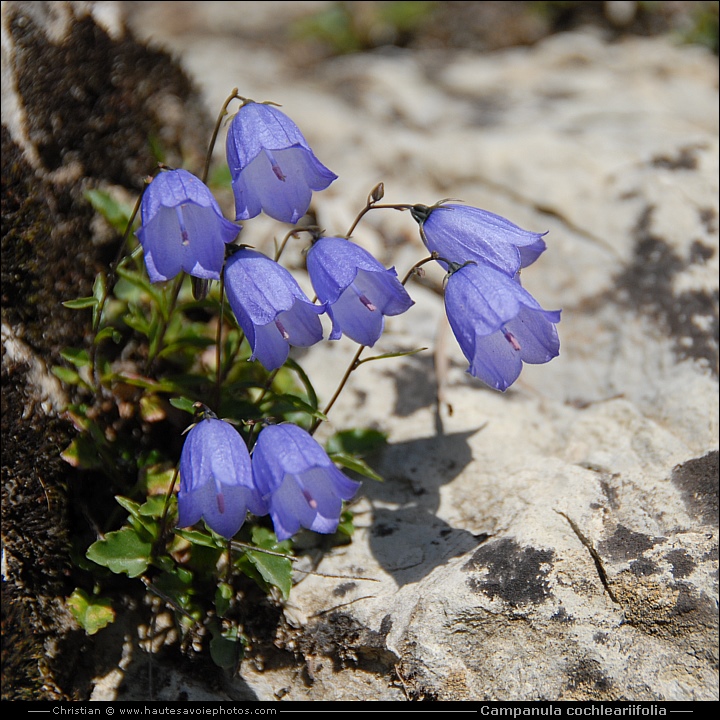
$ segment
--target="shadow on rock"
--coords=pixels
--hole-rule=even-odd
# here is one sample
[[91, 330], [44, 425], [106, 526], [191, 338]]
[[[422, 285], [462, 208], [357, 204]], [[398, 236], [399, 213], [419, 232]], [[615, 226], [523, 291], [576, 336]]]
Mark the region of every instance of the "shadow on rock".
[[[424, 438], [388, 446], [379, 459], [379, 472], [385, 479], [384, 483], [364, 482], [364, 492], [373, 507], [371, 523], [370, 548], [380, 564], [400, 585], [418, 581], [451, 558], [464, 554], [478, 545], [478, 538], [469, 532], [451, 527], [436, 514], [440, 503], [440, 488], [458, 476], [473, 459], [468, 441], [478, 430]], [[400, 506], [394, 509], [379, 506], [387, 503]]]

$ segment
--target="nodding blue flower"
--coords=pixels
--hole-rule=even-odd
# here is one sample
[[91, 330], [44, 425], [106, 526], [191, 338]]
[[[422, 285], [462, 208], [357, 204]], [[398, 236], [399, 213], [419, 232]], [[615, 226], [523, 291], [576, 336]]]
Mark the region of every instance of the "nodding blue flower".
[[230, 257], [225, 268], [225, 288], [230, 305], [252, 348], [251, 360], [257, 359], [268, 371], [281, 367], [289, 355], [289, 346], [309, 347], [322, 340], [323, 328], [318, 316], [325, 312], [325, 306], [313, 304], [287, 269], [270, 258], [258, 252], [242, 247]]
[[249, 102], [242, 106], [234, 117], [227, 133], [226, 146], [227, 161], [231, 172], [237, 220], [253, 218], [263, 211], [272, 218], [294, 224], [307, 212], [311, 201], [312, 193], [326, 188], [338, 177], [318, 160], [295, 123], [277, 108], [268, 104]]
[[455, 204], [439, 204], [432, 207], [416, 204], [411, 210], [411, 214], [421, 227], [421, 236], [430, 252], [437, 252], [440, 256], [452, 262], [461, 264], [468, 261], [490, 263], [511, 277], [515, 276], [520, 269], [533, 263], [547, 247], [542, 238], [546, 233], [536, 233], [523, 230], [503, 217], [478, 208]]
[[302, 527], [321, 533], [329, 534], [336, 531], [342, 509], [342, 501], [352, 499], [361, 483], [349, 479], [333, 463], [325, 451], [309, 433], [296, 425], [285, 423], [265, 427], [260, 433], [252, 455], [252, 466], [255, 483], [267, 503], [277, 537], [281, 540], [291, 537]]
[[267, 506], [253, 483], [251, 460], [244, 440], [231, 424], [213, 417], [205, 417], [190, 430], [185, 440], [180, 461], [180, 486], [178, 496], [178, 526], [187, 527], [195, 524], [202, 518], [210, 529], [226, 538], [232, 538], [243, 524], [248, 511], [260, 516], [268, 513]]
[[462, 266], [453, 266], [445, 287], [445, 304], [447, 316], [454, 334], [470, 365], [468, 372], [495, 389], [505, 391], [519, 376], [523, 363], [540, 364], [548, 362], [559, 354], [559, 340], [555, 324], [560, 321], [560, 311], [545, 311], [517, 280], [489, 265], [481, 263], [469, 263]]
[[327, 304], [327, 312], [332, 321], [331, 340], [340, 338], [343, 333], [362, 345], [373, 346], [384, 330], [384, 316], [402, 314], [414, 304], [398, 278], [394, 268], [387, 269], [367, 251], [346, 239], [335, 237], [323, 237], [316, 241], [307, 254], [307, 269], [313, 286], [320, 301]]
[[151, 281], [158, 282], [173, 278], [182, 270], [197, 278], [208, 280], [219, 280], [225, 256], [225, 244], [234, 241], [241, 228], [223, 217], [220, 207], [207, 186], [186, 170], [179, 169], [159, 173], [144, 191], [141, 204], [141, 227], [136, 234], [143, 248], [146, 267]]

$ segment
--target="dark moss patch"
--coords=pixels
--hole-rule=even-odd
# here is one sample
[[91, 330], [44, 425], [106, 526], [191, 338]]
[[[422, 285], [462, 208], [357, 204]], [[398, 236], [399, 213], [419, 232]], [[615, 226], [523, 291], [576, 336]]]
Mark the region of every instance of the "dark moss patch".
[[535, 604], [543, 602], [550, 594], [547, 578], [555, 554], [550, 550], [541, 550], [531, 547], [521, 547], [514, 540], [504, 539], [481, 546], [462, 568], [468, 572], [484, 571], [480, 577], [470, 577], [467, 582], [469, 587], [475, 592], [485, 594], [492, 598], [498, 597], [514, 607], [531, 603]]
[[365, 627], [352, 617], [342, 612], [332, 612], [322, 619], [312, 628], [305, 632], [299, 643], [300, 648], [305, 655], [323, 656], [331, 659], [336, 672], [350, 665], [377, 674], [387, 675], [391, 673], [398, 659], [386, 646], [386, 638], [392, 627], [392, 620], [389, 614], [385, 616], [378, 631]]
[[8, 24], [15, 44], [15, 64], [18, 89], [24, 103], [29, 125], [28, 134], [47, 168], [53, 170], [73, 161], [79, 161], [86, 175], [128, 187], [141, 189], [143, 179], [156, 165], [158, 158], [153, 146], [160, 146], [166, 162], [179, 165], [183, 156], [183, 139], [162, 115], [164, 98], [174, 98], [176, 103], [187, 103], [195, 92], [187, 77], [165, 52], [148, 48], [126, 34], [117, 39], [112, 38], [89, 16], [77, 16], [68, 23], [66, 37], [56, 42], [49, 39], [30, 14], [16, 5], [10, 12]]
[[692, 573], [697, 564], [686, 551], [679, 549], [668, 552], [664, 557], [671, 565], [673, 576], [677, 579], [685, 577]]
[[41, 637], [27, 632], [31, 620], [23, 602], [18, 596], [17, 589], [14, 584], [2, 581], [2, 601], [0, 608], [2, 615], [2, 654], [1, 697], [2, 701], [30, 701], [48, 697], [43, 691], [43, 679], [37, 662], [45, 655]]
[[713, 451], [702, 457], [690, 460], [674, 468], [671, 477], [673, 484], [679, 489], [688, 510], [703, 523], [717, 525], [719, 504], [718, 499], [718, 473], [719, 469], [718, 456], [718, 451]]
[[635, 532], [621, 525], [618, 525], [613, 535], [609, 538], [598, 543], [598, 550], [601, 556], [620, 562], [634, 560], [641, 557], [643, 553], [665, 539], [663, 538], [652, 538], [644, 534]]
[[[87, 348], [90, 342], [90, 312], [66, 309], [61, 302], [91, 294], [95, 274], [106, 269], [118, 250], [117, 236], [95, 237], [95, 212], [84, 198], [84, 190], [106, 180], [135, 190], [158, 163], [154, 148], [161, 146], [169, 162], [180, 165], [190, 145], [202, 159], [210, 126], [198, 94], [169, 55], [140, 45], [128, 33], [113, 39], [87, 15], [72, 18], [62, 39], [50, 39], [38, 24], [43, 15], [51, 23], [54, 4], [11, 3], [4, 14], [2, 27], [9, 35], [11, 83], [28, 124], [22, 132], [36, 148], [40, 168], [29, 164], [4, 124], [2, 128], [2, 318], [40, 367], [61, 364], [60, 351], [68, 347]], [[87, 700], [93, 674], [87, 660], [99, 639], [73, 629], [62, 611], [63, 600], [77, 587], [88, 587], [88, 577], [71, 559], [82, 556], [101, 525], [104, 530], [117, 506], [111, 496], [137, 482], [135, 459], [162, 429], [120, 419], [114, 397], [99, 397], [93, 410], [100, 426], [126, 448], [129, 468], [118, 462], [92, 475], [73, 469], [59, 457], [76, 433], [71, 424], [46, 411], [28, 366], [4, 351], [2, 367], [2, 521], [9, 580], [16, 609], [3, 627], [3, 646], [17, 629], [21, 637], [11, 641], [19, 649], [50, 640], [56, 655], [42, 657], [43, 673], [42, 693], [32, 699]], [[3, 677], [3, 697], [20, 697], [37, 689], [30, 663], [13, 660], [16, 671]], [[124, 593], [128, 579], [117, 575], [104, 589]], [[67, 387], [70, 401], [93, 400]]]
[[90, 314], [66, 309], [62, 301], [90, 295], [94, 276], [109, 259], [93, 245], [90, 225], [93, 215], [92, 208], [69, 189], [55, 187], [37, 176], [29, 166], [3, 124], [2, 129], [2, 296], [3, 318], [14, 326], [22, 328], [22, 338], [52, 364], [59, 362], [59, 351], [64, 347], [81, 345], [89, 327]]
[[354, 582], [347, 582], [339, 585], [332, 591], [332, 595], [336, 597], [343, 597], [358, 585]]
[[586, 700], [613, 700], [612, 694], [613, 684], [611, 680], [603, 671], [598, 661], [586, 658], [582, 658], [566, 668], [568, 696], [562, 695], [565, 699]]
[[682, 258], [675, 253], [662, 238], [651, 232], [651, 221], [654, 208], [648, 206], [640, 217], [634, 230], [635, 246], [633, 261], [616, 279], [622, 305], [648, 316], [669, 336], [674, 339], [674, 350], [679, 359], [692, 359], [702, 361], [716, 377], [718, 370], [718, 335], [720, 328], [718, 309], [718, 291], [688, 290], [675, 294], [673, 285], [676, 276], [691, 265], [705, 263], [713, 250], [696, 241], [693, 245], [688, 258]]
[[613, 581], [613, 589], [623, 609], [627, 623], [649, 634], [672, 637], [702, 634], [702, 644], [711, 643], [710, 647], [716, 647], [716, 638], [718, 619], [715, 601], [684, 582], [677, 582], [668, 586], [659, 583], [656, 579], [649, 577], [639, 577], [631, 572], [622, 572]]
[[630, 563], [630, 571], [637, 576], [647, 576], [657, 574], [659, 571], [657, 564], [644, 558], [639, 559]]

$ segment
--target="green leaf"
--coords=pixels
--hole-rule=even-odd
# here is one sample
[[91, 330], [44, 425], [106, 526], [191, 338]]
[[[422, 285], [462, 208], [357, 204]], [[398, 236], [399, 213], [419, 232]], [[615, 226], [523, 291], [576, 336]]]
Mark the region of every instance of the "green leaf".
[[210, 642], [210, 652], [213, 662], [220, 667], [226, 669], [230, 669], [235, 668], [241, 659], [244, 648], [244, 644], [235, 625], [223, 631], [219, 630], [217, 623], [213, 622], [209, 626], [213, 636]]
[[93, 308], [97, 306], [98, 302], [97, 298], [91, 297], [84, 297], [73, 300], [63, 301], [62, 305], [70, 309], [78, 309]]
[[128, 373], [118, 373], [111, 378], [115, 381], [126, 383], [133, 386], [156, 391], [156, 392], [175, 393], [181, 392], [182, 388], [170, 380], [165, 379], [158, 381], [138, 374]]
[[162, 421], [166, 418], [167, 410], [164, 400], [157, 395], [153, 394], [145, 394], [140, 399], [139, 403], [141, 416], [144, 421], [150, 423]]
[[110, 326], [106, 326], [97, 333], [94, 340], [95, 344], [98, 344], [104, 340], [109, 337], [117, 344], [119, 343], [122, 338], [121, 333], [116, 329]]
[[[259, 551], [247, 550], [244, 558], [256, 569], [264, 581], [276, 587], [281, 591], [283, 598], [288, 599], [292, 585], [292, 563], [289, 557], [281, 557]], [[264, 527], [254, 527], [252, 533], [252, 540], [257, 547], [277, 553], [284, 553], [288, 551], [290, 546], [287, 541], [280, 543], [273, 532]]]
[[141, 504], [119, 495], [114, 498], [130, 515], [130, 521], [134, 528], [141, 535], [146, 532], [148, 537], [143, 539], [156, 540], [159, 534], [159, 529], [157, 525], [153, 520], [153, 516], [149, 513], [141, 513]]
[[188, 610], [191, 606], [192, 598], [192, 587], [193, 577], [191, 572], [173, 565], [168, 565], [168, 569], [162, 572], [155, 580], [152, 585], [152, 589], [156, 590], [164, 595], [176, 605], [184, 610]]
[[77, 385], [87, 387], [86, 383], [83, 381], [78, 372], [70, 368], [66, 368], [61, 366], [55, 366], [51, 368], [51, 372], [63, 382], [68, 385]]
[[354, 516], [349, 510], [345, 510], [341, 513], [340, 522], [336, 531], [351, 538], [355, 530], [354, 521]]
[[418, 348], [410, 351], [401, 351], [381, 354], [362, 359], [358, 361], [356, 367], [358, 367], [362, 364], [372, 361], [389, 358], [402, 357], [410, 356], [421, 352], [428, 349], [426, 348]]
[[76, 589], [67, 600], [70, 611], [73, 616], [88, 635], [93, 635], [111, 623], [115, 620], [115, 612], [109, 599], [96, 596], [89, 596], [83, 589]]
[[227, 583], [220, 583], [215, 594], [215, 604], [217, 615], [220, 617], [224, 617], [231, 604], [231, 602], [234, 596], [234, 591], [231, 585]]
[[369, 466], [364, 460], [354, 456], [341, 453], [328, 453], [331, 459], [343, 467], [364, 476], [379, 482], [384, 482], [383, 478], [373, 470]]
[[164, 498], [171, 489], [176, 471], [175, 467], [169, 466], [165, 463], [159, 463], [146, 468], [142, 470], [143, 486], [148, 495], [162, 497], [164, 503]]
[[96, 446], [88, 436], [79, 434], [61, 454], [62, 459], [73, 467], [80, 468], [88, 470], [101, 468], [103, 464]]
[[110, 225], [123, 234], [132, 214], [132, 209], [127, 205], [118, 201], [105, 191], [94, 189], [84, 191], [84, 195], [96, 211], [106, 219]]
[[180, 397], [176, 398], [170, 398], [169, 402], [172, 406], [176, 408], [194, 415], [195, 411], [194, 402], [188, 398], [184, 397]]
[[285, 362], [285, 366], [290, 368], [296, 372], [304, 386], [308, 395], [308, 400], [313, 409], [317, 411], [318, 405], [318, 399], [313, 386], [308, 376], [299, 364], [289, 357]]
[[224, 546], [220, 541], [205, 533], [198, 531], [189, 531], [176, 528], [174, 532], [176, 535], [188, 541], [192, 544], [217, 549], [222, 549]]
[[119, 266], [116, 271], [118, 275], [137, 289], [149, 295], [158, 305], [163, 302], [163, 293], [151, 284], [149, 280], [143, 275], [137, 272]]
[[89, 365], [89, 356], [87, 351], [83, 349], [67, 348], [61, 351], [61, 356], [69, 362], [79, 368]]
[[157, 495], [148, 498], [146, 502], [139, 507], [137, 511], [139, 516], [148, 517], [159, 519], [162, 517], [166, 502], [165, 496], [161, 495]]
[[358, 428], [340, 431], [336, 433], [327, 440], [326, 447], [327, 453], [339, 453], [363, 457], [386, 446], [387, 442], [387, 435], [380, 431], [372, 429], [362, 428]]
[[105, 538], [94, 543], [89, 547], [86, 556], [95, 563], [108, 568], [116, 574], [125, 573], [130, 577], [136, 577], [144, 573], [149, 564], [152, 547], [151, 543], [141, 538], [135, 528], [126, 527], [118, 531], [108, 533]]
[[[327, 416], [316, 408], [294, 395], [290, 394], [275, 395], [272, 399], [272, 407], [273, 413], [278, 415], [283, 414], [291, 408], [306, 413], [311, 417], [320, 419], [324, 421], [327, 420]], [[284, 404], [288, 408], [283, 408]]]

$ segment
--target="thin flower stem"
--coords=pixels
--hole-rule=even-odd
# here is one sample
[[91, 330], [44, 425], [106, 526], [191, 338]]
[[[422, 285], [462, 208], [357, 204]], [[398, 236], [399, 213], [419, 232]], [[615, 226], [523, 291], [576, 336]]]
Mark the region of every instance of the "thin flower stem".
[[232, 542], [228, 538], [226, 546], [227, 556], [227, 561], [225, 569], [225, 581], [227, 584], [231, 584], [232, 578], [232, 572], [233, 568], [232, 561]]
[[345, 237], [349, 238], [361, 220], [368, 211], [372, 209], [394, 209], [402, 211], [412, 209], [413, 206], [408, 204], [377, 204], [368, 199], [368, 202], [361, 212], [358, 214], [350, 228], [346, 234]]
[[288, 232], [283, 239], [274, 257], [275, 262], [278, 262], [290, 238], [298, 238], [300, 232], [306, 232], [313, 236], [314, 239], [320, 238], [322, 231], [318, 226], [298, 226]]
[[[326, 416], [338, 398], [345, 386], [351, 374], [358, 366], [358, 362], [363, 351], [365, 350], [366, 346], [361, 345], [358, 349], [353, 359], [349, 365], [334, 394], [322, 413]], [[312, 436], [323, 421], [321, 418], [316, 418], [309, 432]]]
[[206, 159], [201, 179], [204, 184], [207, 180], [211, 159], [219, 131], [223, 120], [227, 114], [227, 109], [230, 103], [235, 99], [244, 100], [241, 96], [238, 95], [238, 88], [234, 88], [230, 95], [226, 100], [222, 107], [217, 119], [206, 157]]
[[[335, 403], [347, 383], [352, 372], [358, 368], [362, 363], [360, 360], [361, 355], [366, 348], [363, 344], [358, 349], [354, 357], [349, 365], [334, 394], [322, 413], [326, 416]], [[437, 259], [437, 254], [433, 253], [428, 257], [416, 263], [409, 270], [402, 281], [404, 286], [418, 268], [427, 263]], [[322, 418], [316, 418], [309, 432], [313, 435], [322, 422]], [[395, 208], [397, 206], [386, 206]]]
[[265, 554], [290, 560], [292, 562], [296, 562], [300, 559], [298, 558], [287, 554], [269, 550], [263, 548], [238, 541], [232, 540], [230, 542], [230, 548], [238, 550], [246, 550], [263, 553]]
[[185, 277], [185, 272], [181, 271], [176, 278], [173, 284], [170, 302], [167, 313], [167, 321], [162, 315], [161, 323], [155, 345], [154, 352], [148, 356], [145, 367], [145, 373], [149, 372], [150, 367], [158, 356], [162, 349], [164, 340], [169, 324], [171, 318], [174, 312], [182, 284]]
[[216, 372], [215, 395], [215, 401], [214, 405], [218, 413], [220, 409], [221, 393], [221, 389], [223, 377], [221, 362], [222, 360], [222, 332], [224, 321], [224, 272], [220, 278], [220, 308], [216, 336]]
[[176, 465], [169, 489], [166, 496], [160, 521], [160, 527], [159, 540], [165, 537], [167, 516], [169, 511], [170, 500], [173, 494], [174, 490], [179, 474], [179, 465]]
[[[109, 296], [109, 288], [113, 284], [116, 272], [123, 259], [129, 236], [136, 217], [140, 209], [143, 195], [150, 182], [147, 177], [143, 182], [143, 189], [138, 197], [125, 229], [115, 260], [110, 266], [110, 272], [105, 281], [102, 294], [93, 323], [93, 334], [96, 335], [101, 324], [105, 307]], [[90, 349], [89, 358], [89, 376], [93, 379], [96, 389], [100, 384], [100, 380], [96, 375], [96, 368], [98, 344], [95, 341], [95, 336]]]
[[288, 242], [291, 237], [298, 237], [299, 228], [295, 228], [286, 234], [277, 250], [274, 258], [275, 262], [279, 262], [279, 260]]
[[410, 268], [406, 274], [401, 282], [403, 286], [407, 283], [410, 278], [416, 273], [417, 269], [431, 261], [438, 259], [437, 253], [432, 253], [430, 256], [418, 262]]
[[275, 379], [281, 368], [277, 368], [269, 374], [264, 386], [259, 397], [254, 401], [257, 406], [264, 398], [270, 389]]

